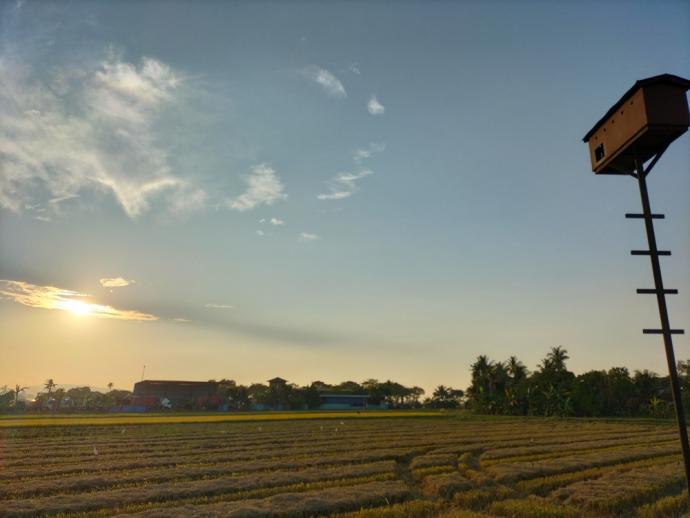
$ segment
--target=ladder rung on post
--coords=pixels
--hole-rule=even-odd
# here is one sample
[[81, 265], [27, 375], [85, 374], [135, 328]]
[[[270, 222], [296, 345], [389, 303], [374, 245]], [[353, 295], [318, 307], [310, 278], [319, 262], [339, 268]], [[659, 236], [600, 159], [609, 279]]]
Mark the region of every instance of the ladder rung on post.
[[[627, 213], [626, 212], [625, 217], [629, 219], [644, 219], [644, 214], [631, 213]], [[663, 214], [651, 214], [652, 219], [665, 219], [665, 215]]]
[[[647, 250], [631, 250], [631, 255], [654, 255], [653, 251]], [[670, 256], [672, 251], [668, 251], [660, 250], [658, 252], [657, 250], [655, 255], [662, 256]]]
[[[643, 329], [643, 334], [664, 334], [664, 331], [661, 329]], [[669, 332], [671, 334], [684, 334], [684, 330], [680, 329], [670, 329]]]
[[[655, 294], [659, 293], [660, 290], [654, 289], [637, 289], [637, 294]], [[664, 289], [660, 291], [664, 294], [678, 294], [678, 290], [676, 289]]]

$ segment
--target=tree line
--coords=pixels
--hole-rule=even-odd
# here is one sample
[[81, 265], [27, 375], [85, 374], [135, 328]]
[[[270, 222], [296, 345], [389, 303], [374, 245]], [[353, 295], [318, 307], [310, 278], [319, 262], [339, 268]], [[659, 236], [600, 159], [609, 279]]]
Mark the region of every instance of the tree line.
[[425, 390], [418, 386], [408, 387], [390, 380], [384, 382], [374, 379], [369, 379], [362, 382], [346, 381], [339, 384], [329, 384], [322, 381], [315, 381], [308, 385], [301, 387], [295, 384], [269, 385], [257, 383], [247, 386], [238, 384], [234, 381], [224, 379], [219, 382], [219, 394], [222, 401], [227, 401], [232, 409], [241, 410], [249, 409], [256, 404], [274, 408], [293, 409], [317, 409], [320, 404], [320, 394], [348, 394], [367, 395], [368, 405], [389, 408], [460, 408], [463, 404], [464, 391], [440, 384], [429, 397], [423, 398]]
[[43, 385], [44, 391], [39, 392], [33, 401], [27, 401], [21, 398], [21, 394], [28, 388], [16, 384], [12, 390], [6, 386], [0, 387], [0, 412], [47, 411], [78, 411], [95, 412], [106, 411], [115, 406], [124, 404], [132, 395], [131, 391], [123, 390], [115, 390], [112, 382], [108, 382], [108, 392], [101, 392], [92, 390], [88, 386], [66, 389], [57, 386], [53, 379], [47, 379]]
[[[625, 367], [614, 367], [607, 370], [593, 370], [577, 375], [567, 369], [568, 352], [564, 347], [552, 347], [534, 371], [530, 372], [517, 357], [512, 356], [506, 361], [494, 361], [481, 354], [471, 366], [471, 384], [466, 391], [439, 384], [427, 398], [423, 388], [416, 386], [408, 387], [395, 381], [370, 379], [361, 382], [347, 381], [337, 384], [316, 381], [304, 386], [293, 384], [270, 385], [259, 383], [243, 385], [229, 379], [220, 379], [213, 405], [190, 402], [186, 410], [216, 409], [218, 401], [231, 410], [247, 410], [261, 406], [285, 409], [317, 409], [322, 394], [367, 394], [368, 405], [389, 408], [464, 408], [480, 414], [595, 417], [643, 417], [672, 418], [674, 413], [668, 376], [661, 376], [646, 369], [632, 373]], [[0, 412], [17, 411], [107, 411], [114, 407], [130, 404], [132, 393], [126, 390], [115, 390], [110, 382], [107, 392], [92, 391], [89, 387], [58, 388], [53, 379], [48, 379], [34, 401], [25, 401], [20, 397], [25, 387], [0, 387]], [[678, 361], [678, 372], [686, 412], [690, 413], [690, 361]]]
[[[389, 380], [382, 382], [375, 379], [369, 379], [362, 382], [346, 381], [339, 384], [329, 384], [318, 380], [302, 387], [295, 384], [271, 385], [259, 383], [243, 385], [229, 379], [221, 379], [218, 383], [217, 395], [210, 401], [191, 400], [180, 410], [215, 410], [219, 403], [226, 404], [229, 410], [250, 410], [258, 405], [289, 410], [319, 408], [321, 393], [367, 395], [368, 405], [389, 408], [460, 408], [464, 403], [464, 391], [440, 384], [429, 397], [424, 398], [425, 390], [418, 386], [407, 387], [397, 382]], [[112, 408], [129, 404], [134, 396], [131, 391], [113, 389], [113, 384], [109, 383], [107, 392], [94, 391], [87, 386], [68, 389], [59, 388], [53, 379], [47, 379], [43, 386], [44, 390], [38, 393], [34, 401], [25, 401], [20, 397], [26, 388], [18, 385], [13, 389], [0, 386], [0, 412], [45, 411], [86, 411], [91, 412], [108, 411]]]
[[[626, 367], [614, 367], [607, 370], [593, 370], [577, 375], [567, 369], [568, 352], [564, 347], [552, 347], [534, 372], [529, 372], [525, 365], [513, 355], [506, 361], [493, 361], [481, 354], [471, 366], [471, 384], [466, 393], [465, 407], [479, 413], [486, 414], [597, 417], [648, 417], [669, 418], [675, 416], [668, 376], [661, 376], [648, 370], [636, 370], [632, 375]], [[686, 413], [690, 409], [690, 361], [679, 361], [677, 365]]]

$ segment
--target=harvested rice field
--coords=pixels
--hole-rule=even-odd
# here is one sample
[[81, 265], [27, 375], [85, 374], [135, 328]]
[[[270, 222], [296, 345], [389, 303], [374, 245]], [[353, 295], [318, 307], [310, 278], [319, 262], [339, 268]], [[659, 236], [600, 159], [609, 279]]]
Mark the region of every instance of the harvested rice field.
[[0, 516], [95, 516], [179, 517], [196, 516], [265, 517], [293, 516], [382, 517], [595, 517], [605, 516], [650, 517], [688, 516], [680, 452], [674, 424], [660, 421], [562, 420], [469, 417], [461, 414], [441, 414], [411, 417], [398, 413], [390, 417], [338, 414], [311, 419], [137, 424], [135, 418], [126, 423], [89, 424], [21, 426], [0, 428]]

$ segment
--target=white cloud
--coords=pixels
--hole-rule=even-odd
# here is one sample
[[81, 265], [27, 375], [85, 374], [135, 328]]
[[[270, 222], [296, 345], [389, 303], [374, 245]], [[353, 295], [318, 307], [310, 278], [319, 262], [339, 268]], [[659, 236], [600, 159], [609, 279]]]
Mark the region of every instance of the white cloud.
[[321, 86], [328, 95], [339, 98], [343, 98], [347, 97], [347, 93], [342, 83], [337, 77], [327, 70], [314, 65], [304, 68], [303, 72], [307, 77]]
[[37, 74], [26, 63], [31, 61], [2, 50], [0, 55], [0, 134], [0, 206], [19, 213], [24, 205], [49, 200], [50, 210], [57, 212], [61, 201], [75, 198], [85, 191], [110, 192], [130, 218], [135, 218], [149, 209], [153, 198], [161, 197], [172, 211], [194, 210], [203, 205], [206, 195], [201, 189], [172, 172], [168, 152], [160, 143], [156, 125], [160, 114], [182, 103], [177, 93], [184, 79], [175, 71], [157, 59], [143, 58], [138, 65], [126, 62], [111, 53], [91, 65], [80, 68], [55, 65], [51, 77]]
[[208, 303], [204, 305], [206, 308], [219, 309], [235, 309], [235, 305], [220, 304], [212, 303]]
[[266, 234], [261, 230], [256, 230], [256, 235], [260, 237], [264, 236]]
[[115, 278], [103, 278], [99, 279], [99, 282], [102, 287], [111, 288], [125, 287], [131, 284], [133, 281], [128, 280], [121, 277], [117, 277]]
[[367, 105], [367, 109], [371, 115], [380, 115], [384, 114], [385, 110], [385, 106], [380, 103], [375, 95], [372, 95]]
[[243, 194], [227, 202], [228, 206], [232, 209], [240, 211], [244, 211], [252, 209], [259, 205], [270, 205], [279, 200], [286, 199], [288, 195], [284, 193], [284, 186], [275, 172], [275, 170], [266, 164], [260, 164], [252, 168], [252, 174], [245, 180], [249, 188]]
[[361, 72], [357, 64], [352, 64], [351, 66], [350, 64], [349, 70], [353, 73], [360, 76]]
[[281, 226], [285, 224], [286, 223], [282, 220], [277, 218], [271, 218], [270, 221], [271, 225], [277, 226]]
[[303, 242], [320, 240], [319, 239], [321, 238], [317, 235], [312, 233], [302, 232], [299, 237], [299, 240]]
[[335, 200], [347, 198], [351, 196], [359, 190], [356, 182], [361, 179], [374, 173], [373, 171], [365, 169], [357, 173], [342, 172], [337, 175], [329, 181], [330, 192], [317, 195], [317, 198], [321, 200]]

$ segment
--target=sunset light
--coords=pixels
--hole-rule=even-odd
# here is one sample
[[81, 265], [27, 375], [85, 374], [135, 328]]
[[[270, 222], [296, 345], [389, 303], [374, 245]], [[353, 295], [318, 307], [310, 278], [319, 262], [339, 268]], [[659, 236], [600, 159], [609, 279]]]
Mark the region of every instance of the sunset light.
[[87, 315], [91, 313], [91, 305], [82, 301], [78, 300], [72, 300], [68, 299], [63, 301], [58, 302], [55, 307], [58, 309], [63, 309], [72, 313], [78, 316], [83, 316]]
[[0, 516], [219, 516], [391, 518], [690, 517], [690, 329], [690, 0], [510, 1], [167, 1], [0, 0]]
[[6, 280], [0, 280], [0, 296], [6, 299], [32, 308], [55, 309], [69, 312], [78, 316], [88, 316], [113, 319], [147, 321], [158, 320], [158, 316], [134, 310], [119, 309], [109, 305], [86, 302], [91, 296], [76, 291], [50, 286], [41, 286], [22, 281]]

